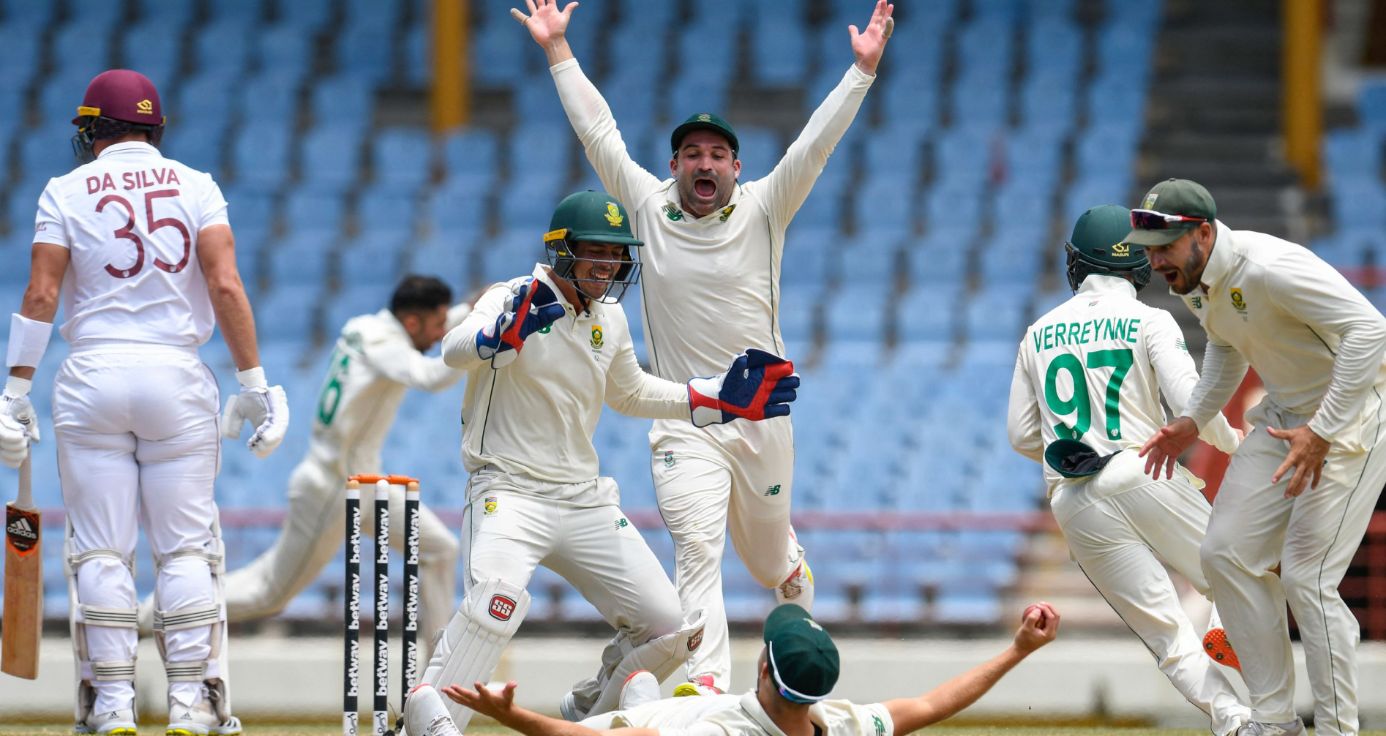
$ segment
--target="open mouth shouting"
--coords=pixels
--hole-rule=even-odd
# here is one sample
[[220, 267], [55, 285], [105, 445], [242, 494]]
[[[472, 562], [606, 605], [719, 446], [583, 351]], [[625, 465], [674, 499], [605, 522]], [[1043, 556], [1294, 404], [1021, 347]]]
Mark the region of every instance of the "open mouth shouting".
[[714, 199], [717, 193], [718, 184], [716, 180], [709, 176], [696, 176], [693, 182], [693, 190], [695, 195], [702, 199], [709, 200]]

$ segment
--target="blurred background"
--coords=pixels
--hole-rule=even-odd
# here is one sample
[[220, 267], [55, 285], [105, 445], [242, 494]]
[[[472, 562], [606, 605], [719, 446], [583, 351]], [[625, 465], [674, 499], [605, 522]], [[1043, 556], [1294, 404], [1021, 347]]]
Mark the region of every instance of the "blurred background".
[[[1309, 246], [1348, 275], [1379, 306], [1386, 304], [1386, 190], [1380, 151], [1386, 127], [1386, 2], [1364, 0], [900, 0], [895, 33], [865, 104], [790, 228], [783, 261], [781, 331], [805, 381], [795, 412], [795, 522], [817, 576], [816, 616], [839, 631], [871, 637], [975, 637], [1008, 630], [1024, 603], [1044, 597], [1062, 608], [1069, 628], [1094, 637], [1127, 633], [1073, 564], [1049, 517], [1039, 467], [1011, 451], [1005, 438], [1005, 405], [1017, 342], [1029, 322], [1068, 297], [1060, 247], [1078, 214], [1097, 203], [1132, 205], [1153, 182], [1176, 175], [1205, 183], [1230, 227], [1270, 232]], [[48, 178], [72, 169], [70, 120], [90, 78], [108, 67], [136, 68], [158, 84], [168, 121], [164, 153], [215, 176], [226, 196], [270, 378], [286, 387], [295, 421], [283, 446], [264, 462], [228, 441], [217, 489], [231, 568], [253, 559], [278, 533], [290, 469], [302, 458], [333, 340], [348, 317], [382, 308], [402, 273], [438, 274], [460, 294], [530, 271], [555, 202], [574, 189], [600, 188], [560, 108], [542, 52], [508, 14], [511, 0], [0, 0], [0, 303], [17, 310], [25, 283], [35, 203]], [[578, 59], [611, 105], [632, 157], [661, 177], [668, 173], [669, 130], [692, 111], [722, 111], [739, 132], [745, 182], [766, 175], [852, 61], [847, 26], [869, 20], [870, 0], [584, 0], [567, 34]], [[411, 395], [388, 441], [386, 469], [422, 478], [425, 501], [459, 529], [466, 478], [458, 459], [460, 387], [443, 397]], [[624, 507], [672, 573], [672, 546], [654, 507], [646, 422], [606, 412], [596, 438], [604, 472], [620, 481]], [[1386, 640], [1386, 516], [1379, 514], [1342, 589], [1369, 639]], [[241, 635], [336, 634], [341, 621], [340, 557], [277, 619], [235, 628]], [[530, 587], [535, 600], [521, 636], [604, 632], [597, 612], [557, 576], [541, 568]], [[774, 598], [752, 581], [728, 544], [724, 569], [728, 611], [740, 631], [753, 631]], [[53, 540], [62, 532], [53, 443], [35, 451], [35, 489]], [[46, 616], [53, 632], [65, 632], [68, 603], [59, 543], [45, 545]], [[1195, 321], [1155, 283], [1142, 298], [1175, 312], [1197, 357], [1204, 340]], [[67, 350], [55, 334], [33, 396], [46, 417], [52, 377]], [[1186, 459], [1215, 488], [1224, 463], [1208, 447]], [[226, 386], [234, 372], [219, 336], [202, 352]], [[153, 567], [143, 546], [136, 576], [142, 594], [152, 589]], [[1254, 377], [1238, 399], [1256, 401]], [[643, 357], [641, 322], [630, 322]], [[623, 302], [634, 317], [639, 293]]]

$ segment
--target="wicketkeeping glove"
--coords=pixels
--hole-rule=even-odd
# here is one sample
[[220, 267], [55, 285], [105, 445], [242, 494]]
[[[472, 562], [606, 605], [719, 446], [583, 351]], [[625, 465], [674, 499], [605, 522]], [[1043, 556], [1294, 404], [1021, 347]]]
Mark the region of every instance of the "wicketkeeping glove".
[[40, 436], [36, 414], [28, 397], [28, 392], [31, 384], [29, 380], [10, 377], [0, 398], [0, 461], [12, 468], [18, 468], [29, 453], [29, 444], [38, 441]]
[[476, 336], [477, 355], [484, 360], [491, 360], [493, 369], [498, 369], [512, 362], [521, 350], [526, 338], [561, 318], [565, 314], [565, 310], [552, 289], [542, 281], [532, 279], [517, 288], [509, 301], [509, 309], [499, 315], [493, 325], [479, 330]]
[[699, 427], [729, 422], [738, 418], [757, 420], [790, 414], [789, 404], [796, 398], [800, 380], [791, 361], [758, 349], [749, 349], [735, 358], [727, 372], [719, 376], [694, 378], [688, 382], [689, 400], [693, 423]]
[[228, 438], [239, 438], [244, 423], [248, 422], [254, 427], [246, 446], [261, 458], [268, 457], [281, 443], [287, 431], [289, 414], [285, 392], [281, 386], [268, 386], [262, 368], [256, 367], [236, 374], [241, 386], [241, 392], [229, 400], [222, 417], [222, 434]]

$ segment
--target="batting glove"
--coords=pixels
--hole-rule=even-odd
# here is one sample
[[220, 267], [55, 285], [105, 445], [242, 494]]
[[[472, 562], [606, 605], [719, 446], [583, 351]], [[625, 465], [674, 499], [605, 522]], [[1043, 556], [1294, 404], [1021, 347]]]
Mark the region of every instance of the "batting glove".
[[29, 379], [8, 377], [3, 394], [0, 398], [0, 461], [12, 468], [18, 468], [29, 453], [29, 444], [40, 439], [37, 418], [28, 396], [31, 384]]
[[285, 392], [281, 386], [268, 386], [262, 367], [257, 367], [236, 373], [241, 387], [240, 393], [228, 400], [222, 419], [222, 431], [225, 438], [239, 438], [244, 424], [249, 422], [254, 428], [246, 446], [260, 458], [268, 457], [281, 443], [287, 431], [289, 414]]
[[499, 369], [513, 361], [522, 349], [525, 339], [535, 332], [549, 326], [565, 314], [564, 308], [551, 288], [542, 281], [532, 279], [518, 287], [510, 299], [510, 309], [498, 316], [494, 324], [478, 331], [476, 338], [477, 354], [482, 360], [491, 360], [493, 369]]
[[699, 427], [730, 422], [735, 419], [761, 420], [769, 417], [786, 416], [790, 413], [789, 402], [795, 400], [800, 381], [792, 362], [770, 353], [756, 349], [750, 349], [734, 358], [729, 371], [719, 376], [694, 378], [688, 382], [689, 400], [693, 423]]

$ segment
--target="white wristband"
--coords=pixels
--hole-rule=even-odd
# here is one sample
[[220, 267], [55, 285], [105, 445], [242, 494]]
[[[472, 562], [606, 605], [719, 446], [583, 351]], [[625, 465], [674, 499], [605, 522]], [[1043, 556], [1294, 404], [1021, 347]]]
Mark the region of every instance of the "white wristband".
[[37, 367], [41, 361], [49, 342], [52, 331], [52, 324], [27, 318], [17, 313], [12, 314], [7, 353], [7, 367]]
[[13, 376], [8, 376], [4, 389], [4, 395], [19, 397], [27, 396], [31, 390], [32, 380]]
[[237, 372], [236, 377], [240, 385], [246, 388], [264, 388], [268, 386], [266, 376], [262, 366], [256, 366], [256, 367]]

